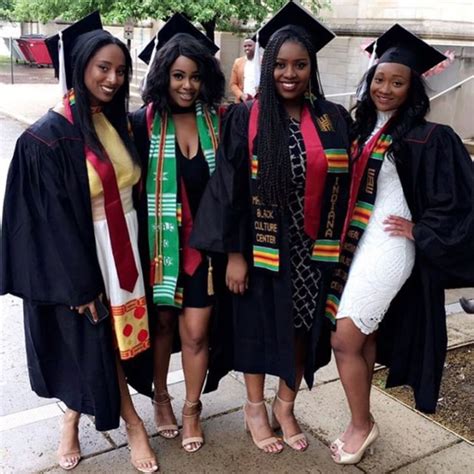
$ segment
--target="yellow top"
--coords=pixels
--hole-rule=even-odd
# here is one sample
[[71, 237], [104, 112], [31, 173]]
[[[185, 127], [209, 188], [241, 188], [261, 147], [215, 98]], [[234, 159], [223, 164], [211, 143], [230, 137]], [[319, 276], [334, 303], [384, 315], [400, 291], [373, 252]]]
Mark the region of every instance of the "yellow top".
[[[133, 162], [129, 153], [125, 145], [116, 130], [108, 120], [103, 113], [94, 113], [92, 117], [95, 130], [100, 141], [107, 153], [113, 165], [119, 190], [135, 185], [139, 181], [141, 172], [139, 167]], [[91, 198], [95, 198], [103, 194], [103, 190], [101, 181], [96, 171], [90, 163], [86, 160], [88, 174]]]

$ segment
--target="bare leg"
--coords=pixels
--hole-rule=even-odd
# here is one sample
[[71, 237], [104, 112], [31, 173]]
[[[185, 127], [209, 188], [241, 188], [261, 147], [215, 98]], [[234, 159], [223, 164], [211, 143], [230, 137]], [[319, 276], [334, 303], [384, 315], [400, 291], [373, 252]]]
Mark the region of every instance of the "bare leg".
[[372, 425], [370, 418], [370, 376], [367, 362], [363, 355], [363, 349], [367, 339], [354, 324], [350, 318], [344, 318], [337, 321], [337, 331], [332, 333], [331, 340], [341, 381], [346, 395], [351, 413], [351, 421], [343, 436], [344, 444], [344, 451], [348, 453], [354, 453], [359, 449], [370, 432]]
[[142, 421], [135, 409], [129, 392], [124, 373], [119, 360], [117, 357], [116, 361], [121, 400], [121, 416], [126, 423], [128, 441], [131, 452], [131, 459], [132, 463], [136, 469], [142, 472], [153, 472], [158, 470], [158, 463], [155, 454], [150, 446], [149, 439]]
[[[299, 336], [295, 338], [296, 364], [296, 392], [290, 389], [284, 380], [280, 379], [277, 396], [274, 401], [272, 409], [277, 422], [281, 427], [285, 438], [288, 440], [294, 436], [303, 433], [300, 428], [294, 415], [294, 402], [301, 383], [304, 371], [304, 364], [306, 356], [306, 344], [303, 337]], [[308, 443], [306, 437], [302, 437], [291, 444], [291, 447], [298, 451], [303, 451], [308, 447]]]
[[369, 381], [369, 390], [370, 390], [372, 382], [373, 375], [376, 357], [376, 332], [375, 332], [367, 336], [366, 341], [363, 347], [363, 356], [367, 364], [368, 369]]
[[[262, 374], [244, 374], [248, 403], [244, 406], [245, 415], [249, 429], [255, 442], [259, 442], [276, 436], [275, 435], [270, 425], [265, 404], [261, 403], [264, 399], [264, 388], [265, 376]], [[263, 451], [267, 453], [278, 453], [283, 449], [283, 445], [279, 440], [264, 447]]]
[[[211, 312], [211, 307], [204, 308], [185, 308], [182, 315], [179, 319], [179, 327], [182, 346], [182, 359], [185, 382], [187, 403], [183, 406], [183, 439], [197, 437], [203, 437], [202, 429], [200, 423], [200, 413], [201, 409], [199, 401], [207, 371], [209, 355], [208, 340], [209, 324]], [[192, 442], [184, 446], [184, 449], [189, 452], [193, 452], [198, 450], [202, 446], [203, 442]]]
[[58, 449], [58, 460], [60, 467], [66, 470], [71, 470], [77, 465], [81, 458], [79, 439], [78, 426], [81, 414], [71, 409], [67, 409], [63, 417], [60, 443]]
[[158, 428], [161, 426], [169, 426], [176, 425], [174, 429], [159, 430], [159, 434], [163, 437], [168, 439], [175, 438], [178, 434], [177, 427], [177, 423], [170, 401], [167, 388], [167, 377], [168, 373], [174, 333], [177, 317], [175, 313], [171, 311], [163, 311], [159, 310], [157, 316], [157, 323], [155, 328], [154, 341], [154, 404], [155, 422]]

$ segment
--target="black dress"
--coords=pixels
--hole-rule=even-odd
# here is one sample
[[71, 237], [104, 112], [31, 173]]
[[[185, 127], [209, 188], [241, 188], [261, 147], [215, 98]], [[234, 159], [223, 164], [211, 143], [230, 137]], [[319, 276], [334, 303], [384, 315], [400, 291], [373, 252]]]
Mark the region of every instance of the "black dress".
[[[177, 142], [176, 143], [176, 154], [178, 171], [177, 176], [183, 179], [192, 216], [194, 220], [196, 215], [202, 195], [209, 179], [209, 168], [200, 146], [197, 155], [191, 159], [184, 156]], [[187, 307], [202, 308], [212, 306], [214, 298], [208, 295], [208, 263], [207, 258], [203, 258], [203, 260], [198, 267], [192, 276], [187, 275], [181, 270], [177, 285], [183, 287], [183, 307]]]
[[294, 327], [307, 331], [311, 329], [318, 299], [321, 276], [321, 272], [311, 261], [311, 256], [313, 241], [304, 233], [304, 198], [306, 171], [306, 152], [299, 122], [290, 118], [289, 129], [289, 150], [292, 176], [291, 183], [291, 189], [289, 197], [289, 239], [293, 309]]
[[[3, 213], [0, 294], [10, 293], [23, 299], [25, 332], [28, 369], [32, 389], [41, 397], [58, 398], [73, 410], [94, 416], [97, 430], [115, 429], [119, 424], [120, 401], [111, 324], [108, 320], [94, 326], [69, 308], [88, 303], [105, 291], [96, 252], [84, 144], [78, 130], [61, 115], [51, 111], [22, 134], [18, 140], [8, 174]], [[151, 350], [131, 360], [122, 362], [129, 382], [139, 392], [150, 395], [152, 381]]]

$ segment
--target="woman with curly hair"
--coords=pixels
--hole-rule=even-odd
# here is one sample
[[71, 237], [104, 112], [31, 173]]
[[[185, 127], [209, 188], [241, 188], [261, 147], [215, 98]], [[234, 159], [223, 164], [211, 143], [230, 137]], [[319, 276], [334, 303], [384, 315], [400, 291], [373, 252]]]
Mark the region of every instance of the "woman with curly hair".
[[[256, 101], [231, 106], [225, 117], [216, 173], [210, 180], [198, 214], [192, 242], [197, 248], [228, 254], [226, 283], [233, 295], [233, 335], [224, 336], [224, 344], [233, 350], [231, 368], [244, 372], [247, 394], [244, 412], [246, 425], [257, 447], [267, 453], [277, 453], [283, 449], [283, 444], [273, 431], [281, 426], [284, 442], [295, 451], [304, 451], [309, 444], [294, 415], [294, 404], [303, 375], [311, 388], [316, 368], [328, 363], [330, 356], [329, 335], [330, 323], [322, 313], [331, 269], [337, 260], [348, 195], [348, 114], [343, 108], [325, 100], [319, 83], [316, 52], [335, 36], [297, 4], [290, 2], [257, 33], [260, 45], [265, 47], [258, 97]], [[274, 424], [270, 424], [264, 400], [265, 374], [279, 376], [278, 390], [272, 406]], [[215, 381], [210, 373], [210, 389]]]
[[218, 117], [216, 111], [224, 93], [225, 80], [218, 62], [213, 55], [218, 49], [211, 41], [179, 14], [175, 14], [159, 32], [157, 50], [147, 75], [143, 96], [146, 106], [131, 116], [134, 138], [146, 171], [146, 201], [142, 207], [140, 220], [145, 238], [143, 255], [144, 267], [150, 269], [149, 287], [157, 319], [154, 335], [154, 399], [155, 419], [160, 436], [169, 439], [178, 436], [178, 429], [167, 388], [167, 378], [175, 328], [178, 320], [186, 393], [183, 411], [183, 449], [191, 453], [200, 449], [205, 442], [199, 420], [202, 407], [200, 397], [208, 366], [208, 335], [213, 301], [212, 259], [189, 247], [189, 237], [204, 188], [215, 167], [215, 155], [218, 139]]
[[474, 280], [474, 258], [473, 169], [471, 160], [460, 139], [450, 127], [425, 121], [430, 106], [421, 74], [445, 59], [443, 55], [397, 24], [368, 48], [380, 56], [378, 64], [370, 69], [361, 83], [363, 92], [355, 110], [355, 121], [352, 131], [356, 139], [352, 151], [353, 171], [351, 193], [342, 257], [331, 286], [326, 310], [336, 318], [337, 326], [332, 335], [332, 343], [341, 380], [351, 412], [351, 420], [345, 432], [331, 446], [334, 462], [341, 464], [356, 464], [379, 435], [378, 427], [370, 412], [370, 390], [375, 360], [391, 368], [386, 385], [412, 385], [418, 409], [429, 412], [435, 411], [447, 343], [444, 304], [444, 287], [466, 286]]

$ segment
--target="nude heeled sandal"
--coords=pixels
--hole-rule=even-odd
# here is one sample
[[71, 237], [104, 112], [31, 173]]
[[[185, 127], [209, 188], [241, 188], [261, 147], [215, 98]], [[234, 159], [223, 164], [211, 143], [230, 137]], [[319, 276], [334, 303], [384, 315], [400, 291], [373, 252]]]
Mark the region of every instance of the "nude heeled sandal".
[[[282, 404], [290, 407], [294, 407], [294, 401], [289, 402], [282, 399], [277, 395], [276, 395], [272, 405], [272, 426], [274, 430], [281, 430], [283, 434], [283, 441], [291, 448], [296, 451], [305, 451], [308, 447], [308, 441], [305, 434], [301, 432], [289, 437], [286, 437], [285, 433], [275, 414], [274, 410], [274, 406], [277, 401]], [[298, 441], [304, 441], [306, 442], [306, 446], [302, 448], [296, 447]]]
[[[133, 457], [132, 453], [132, 449], [129, 442], [128, 449], [131, 454], [130, 460], [133, 467], [138, 471], [144, 473], [150, 473], [159, 471], [159, 466], [155, 455], [150, 456], [145, 458], [137, 458]], [[129, 437], [129, 432], [135, 430], [143, 430], [148, 441], [148, 437], [143, 421], [141, 421], [133, 424], [126, 423], [127, 437]], [[143, 467], [143, 464], [147, 464], [151, 462], [151, 467]]]
[[[280, 438], [274, 436], [258, 441], [253, 433], [252, 428], [251, 421], [249, 424], [250, 417], [247, 416], [246, 409], [246, 405], [253, 406], [261, 406], [265, 404], [265, 401], [263, 400], [259, 402], [252, 402], [247, 400], [243, 408], [244, 418], [244, 427], [247, 433], [250, 433], [253, 441], [257, 448], [269, 454], [278, 454], [283, 450], [283, 446], [278, 450], [274, 452], [269, 452], [265, 451], [265, 448], [273, 444], [277, 444], [281, 442]], [[266, 412], [266, 406], [265, 409]]]
[[[57, 454], [59, 466], [64, 470], [68, 471], [74, 469], [78, 465], [82, 458], [80, 447], [78, 450], [70, 451], [65, 453], [61, 453], [58, 448]], [[71, 422], [72, 416], [66, 412], [61, 420], [61, 429], [64, 430], [64, 425]], [[75, 425], [75, 429], [78, 430], [80, 414]]]
[[[343, 446], [339, 447], [337, 451], [333, 456], [333, 461], [338, 464], [348, 465], [351, 464], [357, 464], [361, 460], [367, 450], [371, 454], [374, 452], [372, 444], [375, 442], [379, 435], [378, 425], [374, 422], [373, 426], [369, 434], [362, 445], [357, 452], [353, 453], [348, 453], [344, 451]], [[339, 459], [335, 458], [339, 454]]]
[[[157, 434], [166, 439], [173, 439], [177, 437], [179, 433], [178, 427], [177, 423], [173, 423], [165, 425], [159, 425], [157, 411], [155, 408], [154, 415], [155, 423], [157, 427]], [[152, 399], [152, 403], [154, 407], [159, 406], [171, 405], [171, 400], [173, 399], [168, 392], [164, 391], [155, 395], [158, 397], [163, 397], [163, 400], [158, 401], [154, 398]]]
[[[204, 440], [203, 436], [195, 436], [193, 437], [183, 438], [182, 442], [182, 446], [185, 451], [189, 453], [193, 453], [201, 449], [204, 444]], [[199, 417], [201, 413], [202, 409], [202, 404], [200, 400], [196, 402], [191, 402], [185, 399], [184, 403], [186, 407], [191, 408], [196, 408], [196, 412], [188, 415], [182, 414], [183, 419], [186, 418], [192, 418]], [[194, 443], [197, 444], [197, 447], [193, 448], [190, 446]]]

